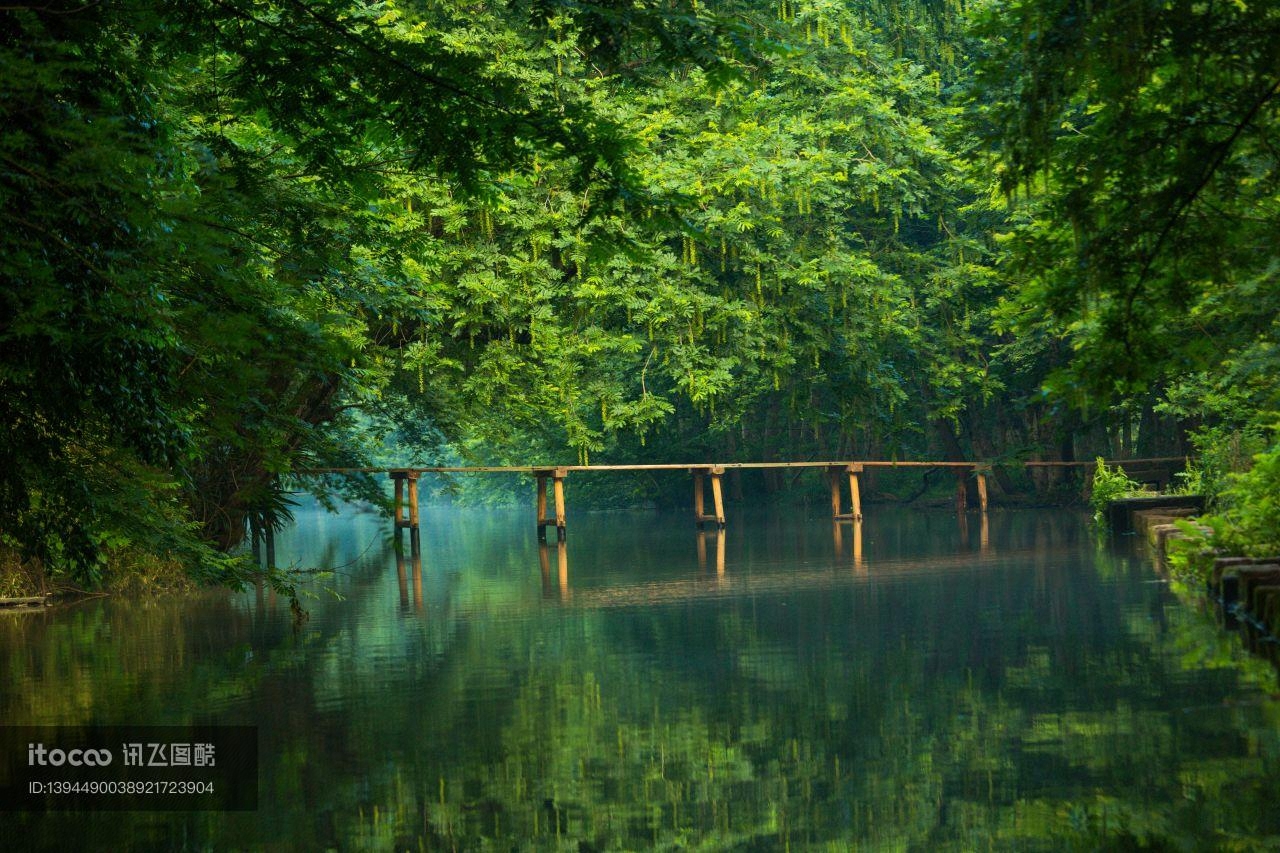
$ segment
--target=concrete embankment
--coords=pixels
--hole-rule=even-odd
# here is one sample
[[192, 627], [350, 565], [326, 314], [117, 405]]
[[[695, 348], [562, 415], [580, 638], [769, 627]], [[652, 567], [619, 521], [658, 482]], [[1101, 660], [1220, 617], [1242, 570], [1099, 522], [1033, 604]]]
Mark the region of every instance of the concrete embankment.
[[[1221, 606], [1227, 627], [1240, 628], [1246, 647], [1280, 665], [1280, 555], [1260, 558], [1213, 554], [1205, 581], [1207, 595]], [[1117, 501], [1108, 507], [1107, 519], [1114, 531], [1135, 533], [1143, 537], [1149, 546], [1158, 569], [1163, 571], [1168, 564], [1171, 543], [1186, 537], [1185, 523], [1203, 511], [1203, 499], [1188, 497], [1177, 498], [1152, 497]], [[1197, 525], [1203, 532], [1209, 529]]]

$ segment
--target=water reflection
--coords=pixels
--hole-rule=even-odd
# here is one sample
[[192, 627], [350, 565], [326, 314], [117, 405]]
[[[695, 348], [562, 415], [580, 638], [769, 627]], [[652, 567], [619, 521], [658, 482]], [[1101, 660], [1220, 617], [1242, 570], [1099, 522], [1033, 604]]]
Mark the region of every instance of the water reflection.
[[[856, 519], [849, 523], [852, 534], [852, 564], [856, 574], [865, 574], [866, 568], [863, 557], [863, 540], [862, 521]], [[834, 549], [838, 558], [844, 553], [844, 533], [845, 523], [841, 521], [836, 521], [832, 524]]]
[[550, 566], [550, 546], [544, 541], [539, 541], [538, 547], [542, 581], [543, 599], [554, 599], [564, 602], [568, 602], [572, 595], [570, 587], [568, 561], [568, 547], [566, 541], [558, 539], [555, 545], [557, 570], [554, 584]]
[[421, 612], [423, 608], [422, 558], [420, 549], [415, 548], [412, 552], [412, 556], [406, 559], [402, 549], [397, 548], [395, 557], [401, 609], [405, 611], [409, 609], [409, 592], [410, 572], [412, 577], [413, 597], [413, 610]]
[[[979, 516], [979, 549], [981, 554], [987, 554], [990, 550], [990, 522], [989, 513], [983, 511]], [[957, 512], [960, 534], [960, 539], [962, 546], [968, 548], [970, 541], [969, 514], [965, 512]]]
[[727, 534], [725, 528], [697, 530], [695, 534], [696, 542], [697, 563], [699, 571], [705, 574], [708, 570], [708, 558], [707, 545], [708, 539], [714, 539], [715, 569], [716, 578], [723, 580], [725, 576], [725, 555]]
[[830, 518], [771, 514], [688, 540], [688, 528], [615, 514], [576, 524], [573, 544], [533, 542], [525, 516], [472, 515], [431, 530], [417, 559], [396, 552], [377, 519], [322, 517], [278, 540], [279, 556], [295, 564], [321, 554], [336, 574], [310, 590], [311, 620], [295, 633], [287, 607], [274, 607], [268, 590], [154, 602], [105, 601], [0, 622], [0, 713], [9, 722], [251, 723], [260, 726], [262, 803], [254, 814], [3, 815], [4, 828], [35, 847], [361, 849], [646, 849], [650, 847], [886, 849], [1267, 848], [1280, 829], [1271, 794], [1280, 782], [1280, 719], [1274, 670], [1248, 656], [1203, 613], [1176, 600], [1139, 560], [1095, 543], [1081, 519], [1061, 513], [995, 513], [970, 547], [954, 513], [883, 513], [829, 531]]

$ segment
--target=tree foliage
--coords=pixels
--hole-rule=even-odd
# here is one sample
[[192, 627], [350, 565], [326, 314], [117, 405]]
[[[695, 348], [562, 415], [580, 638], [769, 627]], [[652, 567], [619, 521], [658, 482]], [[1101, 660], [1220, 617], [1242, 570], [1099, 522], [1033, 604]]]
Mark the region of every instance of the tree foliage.
[[[1198, 10], [1202, 33], [1160, 6], [1119, 36], [1119, 11], [1042, 2], [982, 6], [988, 37], [966, 35], [961, 8], [947, 3], [595, 4], [201, 0], [186, 4], [11, 7], [0, 13], [5, 72], [1, 145], [0, 496], [4, 536], [27, 555], [91, 578], [110, 548], [131, 542], [217, 564], [203, 547], [234, 548], [249, 525], [274, 524], [288, 512], [285, 477], [312, 466], [465, 458], [521, 462], [711, 458], [1062, 458], [1154, 447], [1171, 419], [1262, 405], [1271, 390], [1269, 254], [1271, 93], [1244, 79], [1268, 63], [1270, 11], [1242, 29], [1242, 12]], [[1157, 382], [1141, 394], [1074, 410], [1062, 400], [1113, 382]], [[998, 185], [1035, 187], [1022, 204], [1006, 208]], [[1026, 38], [1007, 47], [993, 35], [1012, 20]], [[1133, 63], [1119, 46], [1146, 45]], [[347, 486], [375, 497], [376, 482]]]
[[1271, 4], [1111, 3], [1038, 1], [988, 4], [982, 18], [995, 50], [978, 77], [989, 134], [1000, 146], [1001, 181], [1006, 192], [1021, 192], [1029, 201], [1028, 220], [1012, 236], [1022, 280], [1017, 297], [1023, 327], [1047, 325], [1075, 349], [1073, 378], [1093, 390], [1114, 393], [1174, 382], [1209, 370], [1209, 384], [1251, 385], [1255, 404], [1275, 406], [1273, 377], [1276, 304], [1274, 239], [1277, 212], [1280, 63], [1280, 12]]
[[[0, 500], [7, 534], [31, 556], [92, 573], [108, 531], [174, 530], [165, 505], [180, 490], [205, 537], [225, 546], [239, 541], [246, 511], [271, 511], [274, 475], [307, 462], [351, 453], [342, 433], [348, 408], [377, 393], [389, 374], [375, 321], [390, 310], [421, 314], [395, 280], [397, 244], [385, 221], [369, 213], [394, 175], [449, 175], [470, 185], [494, 162], [513, 168], [546, 150], [573, 162], [573, 183], [620, 188], [621, 136], [583, 101], [555, 95], [551, 79], [502, 59], [502, 39], [519, 46], [531, 40], [517, 30], [489, 38], [403, 15], [389, 5], [213, 3], [12, 8], [0, 14], [5, 73], [2, 203], [5, 311], [1, 334], [4, 432]], [[121, 527], [103, 515], [137, 517]]]

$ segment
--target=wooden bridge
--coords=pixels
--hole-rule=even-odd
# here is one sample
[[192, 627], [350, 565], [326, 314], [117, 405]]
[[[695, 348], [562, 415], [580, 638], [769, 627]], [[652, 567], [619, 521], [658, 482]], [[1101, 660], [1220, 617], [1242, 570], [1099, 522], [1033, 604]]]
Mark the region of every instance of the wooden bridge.
[[[961, 461], [860, 461], [746, 462], [716, 463], [587, 465], [553, 466], [436, 466], [389, 468], [321, 468], [298, 472], [305, 475], [354, 474], [387, 474], [394, 482], [394, 529], [409, 529], [413, 552], [419, 549], [418, 479], [425, 474], [456, 474], [510, 473], [532, 475], [536, 480], [536, 525], [539, 541], [546, 541], [547, 528], [555, 526], [558, 541], [565, 541], [567, 529], [565, 483], [570, 474], [582, 472], [620, 472], [661, 471], [686, 472], [693, 476], [693, 519], [699, 528], [723, 529], [726, 523], [722, 483], [725, 471], [752, 469], [825, 469], [829, 483], [832, 518], [835, 522], [863, 520], [860, 475], [871, 469], [928, 468], [953, 470], [956, 476], [956, 506], [960, 512], [968, 507], [968, 479], [975, 479], [979, 511], [985, 514], [988, 508], [988, 480], [993, 463]], [[1186, 461], [1184, 457], [1159, 457], [1142, 459], [1104, 460], [1108, 465], [1121, 467], [1131, 478], [1164, 488]], [[1007, 464], [1029, 467], [1093, 469], [1097, 462], [1028, 461]], [[712, 512], [707, 513], [706, 494], [709, 479]], [[850, 500], [848, 513], [844, 511], [845, 482]]]

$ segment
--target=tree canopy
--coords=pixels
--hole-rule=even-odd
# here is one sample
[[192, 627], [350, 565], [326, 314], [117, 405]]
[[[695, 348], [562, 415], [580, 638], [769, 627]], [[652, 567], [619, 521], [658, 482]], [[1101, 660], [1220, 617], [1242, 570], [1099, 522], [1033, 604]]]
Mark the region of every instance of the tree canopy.
[[977, 75], [989, 135], [1001, 148], [1001, 188], [1028, 198], [1028, 221], [1012, 235], [1021, 278], [1015, 297], [1026, 324], [1046, 323], [1073, 346], [1073, 377], [1098, 392], [1123, 393], [1209, 371], [1210, 383], [1248, 387], [1255, 404], [1275, 409], [1276, 259], [1280, 69], [1280, 11], [1270, 4], [1012, 2], [989, 5], [980, 16], [983, 32], [1009, 38]]
[[0, 515], [5, 545], [50, 567], [92, 581], [108, 553], [130, 547], [178, 555], [216, 575], [250, 522], [271, 524], [288, 510], [282, 476], [310, 467], [392, 459], [401, 464], [453, 458], [531, 462], [918, 456], [995, 460], [1186, 448], [1182, 433], [1201, 424], [1258, 430], [1275, 403], [1275, 10], [1158, 3], [1127, 5], [1040, 0], [985, 4], [834, 2], [495, 3], [200, 0], [180, 3], [9, 6], [0, 12], [0, 434]]

